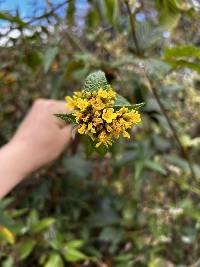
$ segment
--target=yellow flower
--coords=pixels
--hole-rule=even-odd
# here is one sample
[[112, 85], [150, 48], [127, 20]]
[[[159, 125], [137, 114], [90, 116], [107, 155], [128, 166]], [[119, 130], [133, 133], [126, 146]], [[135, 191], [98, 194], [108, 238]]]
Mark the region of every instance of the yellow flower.
[[131, 122], [136, 123], [142, 122], [141, 121], [141, 115], [137, 112], [139, 111], [132, 110], [129, 115], [130, 117]]
[[84, 134], [86, 131], [86, 124], [82, 124], [80, 128], [79, 127], [78, 131], [80, 134]]
[[131, 109], [131, 110], [126, 107], [123, 107], [116, 111], [113, 107], [113, 105], [116, 99], [116, 94], [111, 87], [106, 90], [101, 88], [97, 91], [93, 92], [88, 92], [84, 91], [80, 92], [75, 92], [72, 97], [66, 97], [67, 106], [74, 110], [73, 114], [77, 123], [79, 124], [78, 132], [81, 134], [88, 134], [92, 140], [97, 141], [96, 147], [98, 147], [102, 144], [107, 147], [112, 144], [112, 138], [118, 139], [121, 135], [126, 138], [130, 138], [130, 135], [127, 130], [131, 128], [135, 124], [139, 123], [141, 120], [140, 114], [135, 110]]
[[93, 122], [94, 126], [97, 126], [103, 123], [103, 120], [100, 118], [93, 118]]
[[82, 93], [81, 91], [75, 91], [74, 93], [74, 97], [77, 98], [81, 98], [83, 94]]
[[77, 101], [76, 105], [80, 110], [84, 110], [88, 107], [89, 103], [89, 102], [80, 98], [78, 98]]
[[108, 97], [111, 98], [115, 99], [116, 97], [116, 93], [117, 92], [113, 91], [114, 90], [110, 87], [108, 91]]
[[96, 146], [97, 147], [98, 147], [102, 144], [103, 144], [107, 147], [112, 144], [111, 139], [111, 137], [107, 135], [108, 134], [104, 131], [102, 131], [98, 137], [98, 139], [101, 141], [97, 143]]
[[123, 131], [122, 135], [124, 136], [122, 137], [129, 138], [130, 138], [130, 134], [126, 131]]
[[118, 114], [114, 113], [114, 109], [112, 108], [106, 108], [108, 109], [104, 109], [103, 112], [102, 117], [107, 123], [111, 123], [113, 119], [114, 119], [118, 116], [116, 115]]
[[108, 91], [107, 90], [103, 90], [101, 87], [98, 92], [98, 96], [101, 98], [106, 98], [104, 99], [108, 98]]
[[88, 126], [87, 130], [91, 132], [92, 133], [96, 133], [96, 132], [95, 128], [94, 128], [92, 123], [89, 123]]
[[66, 107], [70, 109], [74, 109], [76, 105], [75, 106], [75, 102], [72, 97], [68, 96], [66, 96], [65, 99], [67, 102]]
[[112, 132], [113, 129], [112, 128], [108, 123], [106, 126], [107, 133], [108, 132]]
[[89, 101], [94, 109], [95, 110], [101, 110], [105, 108], [105, 105], [100, 98], [96, 97], [98, 98], [93, 98], [89, 100]]

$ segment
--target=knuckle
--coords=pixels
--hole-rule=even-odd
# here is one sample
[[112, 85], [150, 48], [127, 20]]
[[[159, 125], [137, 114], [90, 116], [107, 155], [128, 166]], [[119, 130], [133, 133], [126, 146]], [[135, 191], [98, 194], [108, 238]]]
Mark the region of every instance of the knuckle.
[[53, 100], [51, 100], [40, 98], [38, 99], [34, 102], [34, 106], [38, 107], [39, 108], [45, 107], [45, 109], [50, 109], [54, 108], [55, 104], [55, 101]]
[[35, 99], [34, 105], [39, 106], [43, 105], [45, 101], [44, 99], [40, 98], [36, 100]]
[[42, 98], [38, 98], [36, 101], [35, 99], [34, 106], [42, 108], [41, 107], [48, 105], [46, 104], [48, 104], [48, 100]]

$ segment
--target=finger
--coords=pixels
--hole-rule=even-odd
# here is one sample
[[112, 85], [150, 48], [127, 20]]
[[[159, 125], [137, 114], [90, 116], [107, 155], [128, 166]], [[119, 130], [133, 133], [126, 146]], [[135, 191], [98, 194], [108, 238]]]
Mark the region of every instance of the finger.
[[55, 101], [54, 108], [54, 110], [58, 113], [69, 113], [70, 111], [66, 106], [66, 102], [64, 101]]
[[72, 135], [72, 127], [71, 125], [67, 125], [67, 126], [63, 128], [60, 132], [60, 135], [63, 140], [63, 141], [65, 144], [69, 143], [70, 139], [71, 141]]
[[[69, 111], [66, 107], [66, 103], [63, 101], [55, 101], [53, 109], [54, 110], [54, 114], [64, 114], [69, 113]], [[65, 121], [60, 118], [56, 117], [56, 122], [59, 127], [59, 128], [63, 128], [67, 126], [68, 124], [69, 123]]]

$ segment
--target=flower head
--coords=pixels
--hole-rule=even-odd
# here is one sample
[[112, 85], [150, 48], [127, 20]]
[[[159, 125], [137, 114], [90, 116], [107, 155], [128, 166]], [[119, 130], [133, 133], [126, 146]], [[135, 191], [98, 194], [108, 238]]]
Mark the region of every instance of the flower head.
[[97, 141], [96, 148], [102, 144], [107, 147], [112, 144], [113, 137], [114, 138], [118, 139], [120, 135], [127, 138], [130, 138], [130, 134], [126, 131], [129, 129], [135, 124], [139, 123], [141, 120], [140, 114], [136, 110], [125, 107], [121, 107], [116, 110], [114, 104], [117, 96], [114, 90], [110, 87], [107, 89], [100, 88], [98, 91], [87, 91], [75, 92], [72, 97], [66, 97], [67, 107], [73, 109], [73, 113], [72, 113], [75, 118], [76, 122], [79, 126], [78, 131], [81, 134], [88, 134], [92, 139]]

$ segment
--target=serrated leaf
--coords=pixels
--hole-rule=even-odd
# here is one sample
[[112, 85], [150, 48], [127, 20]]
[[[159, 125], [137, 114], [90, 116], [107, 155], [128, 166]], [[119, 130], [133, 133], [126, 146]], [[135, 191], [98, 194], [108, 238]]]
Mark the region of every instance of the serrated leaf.
[[122, 107], [131, 106], [131, 105], [127, 99], [122, 96], [118, 94], [114, 104], [113, 106], [116, 107]]
[[53, 218], [46, 218], [40, 221], [35, 225], [32, 227], [32, 231], [33, 233], [37, 233], [41, 232], [45, 230], [50, 226], [55, 223], [55, 219]]
[[30, 254], [33, 250], [34, 246], [36, 245], [36, 241], [34, 240], [27, 240], [25, 241], [24, 241], [20, 244], [19, 249], [19, 258], [22, 260], [26, 259]]
[[120, 95], [119, 96], [118, 94], [115, 102], [113, 106], [116, 107], [128, 107], [130, 109], [138, 109], [145, 105], [145, 103], [144, 102], [136, 104], [131, 104], [127, 99]]
[[132, 107], [137, 110], [138, 109], [139, 109], [145, 105], [145, 103], [144, 102], [140, 102], [142, 103], [134, 104], [133, 103]]
[[77, 125], [77, 123], [73, 114], [54, 114], [55, 116], [65, 121], [66, 122], [73, 123], [71, 124]]
[[84, 88], [85, 91], [95, 91], [101, 88], [106, 89], [107, 89], [109, 85], [108, 84], [105, 74], [103, 71], [99, 71], [89, 74], [85, 81]]

